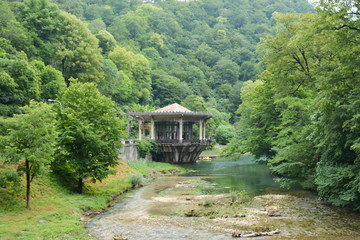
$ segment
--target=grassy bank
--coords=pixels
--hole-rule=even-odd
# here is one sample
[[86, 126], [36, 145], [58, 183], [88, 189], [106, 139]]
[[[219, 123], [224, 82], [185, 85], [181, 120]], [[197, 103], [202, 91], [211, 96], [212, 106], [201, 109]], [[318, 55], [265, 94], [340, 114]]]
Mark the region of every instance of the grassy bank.
[[163, 174], [170, 174], [177, 173], [185, 171], [185, 169], [179, 166], [161, 162], [152, 162], [141, 159], [134, 161], [130, 161], [128, 162], [129, 166], [144, 176], [146, 176], [150, 174], [155, 172]]
[[110, 176], [101, 183], [86, 183], [87, 191], [83, 194], [78, 194], [64, 185], [61, 180], [50, 174], [45, 175], [40, 178], [35, 178], [32, 184], [31, 205], [31, 210], [26, 210], [25, 205], [24, 192], [16, 195], [10, 193], [4, 189], [0, 189], [0, 233], [1, 239], [91, 239], [83, 225], [81, 219], [85, 211], [105, 208], [114, 195], [120, 194], [132, 187], [128, 177], [129, 173], [137, 171], [144, 175], [154, 171], [165, 172], [179, 171], [180, 168], [169, 164], [148, 162], [139, 160], [131, 163], [134, 167], [134, 169], [123, 162], [116, 168], [118, 174]]

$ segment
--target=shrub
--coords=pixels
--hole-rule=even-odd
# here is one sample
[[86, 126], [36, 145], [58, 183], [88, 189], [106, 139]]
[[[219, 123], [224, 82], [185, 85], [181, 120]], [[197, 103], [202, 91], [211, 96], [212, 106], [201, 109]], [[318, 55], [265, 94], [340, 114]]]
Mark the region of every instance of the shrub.
[[157, 144], [155, 140], [150, 140], [146, 138], [145, 138], [141, 140], [136, 140], [136, 145], [139, 156], [139, 158], [144, 158], [147, 156], [145, 155], [157, 153], [158, 149], [158, 148]]
[[213, 200], [210, 198], [204, 198], [203, 206], [208, 207], [209, 207], [213, 205]]
[[218, 126], [215, 132], [215, 135], [214, 135], [216, 142], [220, 144], [225, 145], [234, 137], [235, 137], [235, 129], [232, 125], [228, 124], [223, 124]]
[[141, 175], [143, 174], [137, 173], [133, 174], [131, 174], [128, 176], [129, 180], [129, 181], [133, 187], [141, 186], [144, 180], [143, 176]]
[[244, 190], [240, 191], [234, 191], [230, 193], [231, 199], [232, 202], [235, 203], [233, 202], [243, 203], [247, 202], [250, 198], [249, 194]]

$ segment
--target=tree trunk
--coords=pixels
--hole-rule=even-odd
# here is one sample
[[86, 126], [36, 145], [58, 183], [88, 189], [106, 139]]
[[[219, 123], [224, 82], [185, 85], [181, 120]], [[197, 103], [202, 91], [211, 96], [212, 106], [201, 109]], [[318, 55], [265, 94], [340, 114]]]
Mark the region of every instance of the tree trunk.
[[26, 190], [27, 188], [26, 194], [26, 198], [27, 204], [26, 208], [29, 209], [30, 209], [30, 171], [29, 162], [30, 161], [26, 160], [26, 187], [27, 185]]
[[79, 178], [78, 183], [78, 193], [80, 193], [81, 194], [83, 189], [82, 188], [83, 184], [83, 180], [80, 176]]

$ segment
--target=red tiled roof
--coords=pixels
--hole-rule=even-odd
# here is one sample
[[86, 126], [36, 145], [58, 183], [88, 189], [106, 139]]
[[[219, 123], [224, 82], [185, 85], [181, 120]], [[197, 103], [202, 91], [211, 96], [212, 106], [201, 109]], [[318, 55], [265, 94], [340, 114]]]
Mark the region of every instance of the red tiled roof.
[[165, 107], [155, 110], [155, 112], [193, 112], [188, 109], [176, 103], [169, 105]]

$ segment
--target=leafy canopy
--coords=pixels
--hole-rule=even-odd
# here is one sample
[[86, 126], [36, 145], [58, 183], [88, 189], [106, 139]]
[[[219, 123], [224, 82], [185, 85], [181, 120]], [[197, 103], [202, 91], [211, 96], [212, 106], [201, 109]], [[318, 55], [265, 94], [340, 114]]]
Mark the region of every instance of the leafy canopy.
[[93, 178], [101, 181], [110, 173], [112, 172], [111, 168], [118, 164], [118, 150], [121, 146], [121, 137], [123, 136], [124, 124], [119, 118], [114, 108], [114, 103], [108, 98], [100, 94], [93, 83], [81, 83], [73, 79], [70, 84], [59, 99], [63, 107], [59, 114], [59, 145], [60, 147], [57, 152], [57, 164], [68, 167], [73, 174], [79, 181], [79, 192], [82, 192], [82, 179]]

